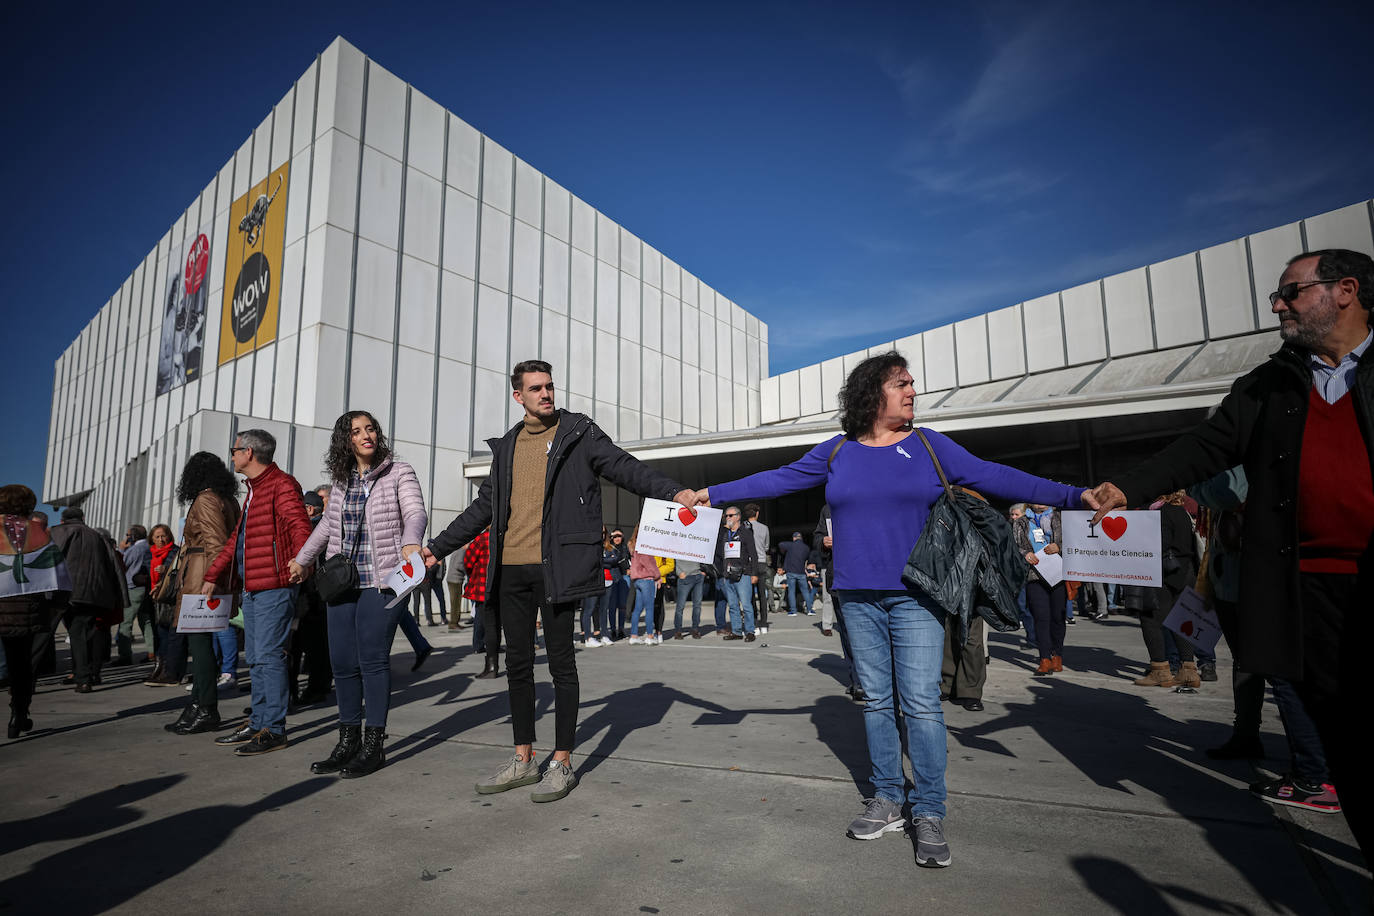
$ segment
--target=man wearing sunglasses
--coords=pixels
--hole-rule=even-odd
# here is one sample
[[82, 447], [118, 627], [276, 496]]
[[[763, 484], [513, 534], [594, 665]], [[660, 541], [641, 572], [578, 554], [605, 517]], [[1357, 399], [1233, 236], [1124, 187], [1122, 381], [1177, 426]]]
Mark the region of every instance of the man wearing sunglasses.
[[1095, 521], [1112, 509], [1146, 503], [1151, 496], [1205, 480], [1239, 464], [1250, 482], [1242, 533], [1239, 630], [1232, 652], [1242, 670], [1293, 681], [1321, 737], [1344, 812], [1367, 863], [1374, 852], [1370, 787], [1359, 744], [1374, 688], [1362, 669], [1374, 621], [1374, 359], [1370, 326], [1374, 297], [1374, 261], [1366, 254], [1340, 248], [1302, 253], [1289, 262], [1268, 302], [1279, 320], [1283, 346], [1267, 362], [1236, 381], [1214, 415], [1132, 471], [1089, 492], [1088, 501], [1098, 509]]

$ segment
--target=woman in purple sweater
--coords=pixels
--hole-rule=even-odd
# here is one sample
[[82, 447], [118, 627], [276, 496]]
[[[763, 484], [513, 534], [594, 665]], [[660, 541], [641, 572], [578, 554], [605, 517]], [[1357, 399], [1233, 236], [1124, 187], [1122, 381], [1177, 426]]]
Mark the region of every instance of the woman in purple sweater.
[[[839, 395], [843, 434], [823, 442], [793, 464], [697, 492], [699, 503], [723, 505], [751, 498], [773, 498], [824, 484], [832, 515], [834, 578], [860, 684], [868, 696], [864, 716], [875, 797], [866, 801], [865, 812], [849, 825], [848, 836], [870, 840], [904, 827], [901, 746], [894, 710], [894, 679], [905, 721], [915, 785], [908, 794], [920, 866], [948, 866], [952, 860], [942, 829], [945, 808], [946, 737], [939, 693], [944, 642], [944, 611], [922, 592], [905, 584], [900, 574], [943, 488], [927, 452], [914, 430], [915, 388], [905, 360], [896, 350], [864, 360], [852, 371]], [[1064, 506], [1077, 506], [1084, 491], [977, 458], [940, 433], [923, 429], [950, 481], [996, 498]]]
[[419, 553], [427, 518], [417, 476], [411, 464], [394, 459], [377, 421], [368, 411], [348, 411], [336, 421], [325, 463], [333, 483], [324, 516], [290, 566], [293, 581], [302, 581], [318, 557], [342, 553], [351, 557], [358, 571], [358, 588], [338, 596], [327, 605], [328, 639], [338, 701], [340, 729], [339, 741], [327, 759], [310, 765], [316, 774], [339, 773], [346, 778], [367, 776], [385, 764], [383, 740], [389, 705], [391, 645], [398, 615], [408, 613], [403, 603], [398, 610], [386, 607], [395, 594], [382, 586], [387, 576], [408, 560], [424, 568]]

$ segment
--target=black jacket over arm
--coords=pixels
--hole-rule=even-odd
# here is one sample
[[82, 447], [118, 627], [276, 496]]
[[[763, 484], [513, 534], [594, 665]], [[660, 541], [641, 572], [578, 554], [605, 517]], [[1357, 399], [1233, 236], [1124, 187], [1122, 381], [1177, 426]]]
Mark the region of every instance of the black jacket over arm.
[[[1241, 557], [1240, 627], [1233, 648], [1239, 668], [1251, 673], [1296, 680], [1302, 678], [1302, 612], [1299, 594], [1298, 507], [1300, 456], [1312, 379], [1303, 352], [1286, 345], [1265, 363], [1236, 381], [1214, 415], [1115, 481], [1131, 506], [1148, 503], [1158, 496], [1206, 480], [1234, 466], [1243, 464], [1249, 484], [1243, 531], [1245, 547]], [[1366, 452], [1349, 458], [1366, 461], [1374, 468], [1374, 357], [1367, 355], [1359, 364], [1351, 393]], [[1361, 562], [1361, 576], [1374, 577], [1373, 549], [1366, 551]]]
[[[601, 557], [601, 477], [642, 497], [670, 500], [685, 487], [630, 455], [618, 446], [586, 415], [560, 410], [558, 427], [548, 457], [544, 492], [541, 540], [546, 603], [560, 603], [600, 594], [604, 588]], [[515, 440], [523, 427], [523, 420], [501, 438], [486, 440], [492, 451], [491, 471], [472, 504], [431, 541], [430, 549], [440, 559], [469, 542], [489, 524], [492, 528], [487, 583], [488, 601], [499, 600], [500, 559], [509, 517]]]

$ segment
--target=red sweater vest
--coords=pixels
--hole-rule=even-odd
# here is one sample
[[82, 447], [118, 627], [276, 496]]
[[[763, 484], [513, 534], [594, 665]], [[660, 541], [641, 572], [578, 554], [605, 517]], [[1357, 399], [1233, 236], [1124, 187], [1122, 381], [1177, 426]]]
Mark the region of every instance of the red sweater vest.
[[1310, 573], [1358, 573], [1358, 560], [1374, 536], [1374, 486], [1369, 457], [1356, 416], [1352, 397], [1349, 393], [1333, 404], [1327, 404], [1314, 386], [1310, 389], [1308, 410], [1302, 442], [1298, 502], [1300, 571]]

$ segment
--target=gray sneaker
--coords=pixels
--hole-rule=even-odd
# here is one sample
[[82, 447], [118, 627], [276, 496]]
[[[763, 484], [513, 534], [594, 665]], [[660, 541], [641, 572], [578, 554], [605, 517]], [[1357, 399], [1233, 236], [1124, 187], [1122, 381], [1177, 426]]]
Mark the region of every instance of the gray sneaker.
[[916, 860], [918, 865], [924, 867], [948, 867], [951, 863], [951, 854], [943, 833], [941, 819], [933, 817], [912, 818], [916, 836]]
[[536, 803], [543, 803], [556, 801], [568, 795], [577, 784], [577, 779], [570, 766], [561, 763], [557, 761], [551, 761], [544, 774], [537, 789], [531, 794], [531, 800]]
[[860, 840], [878, 839], [885, 833], [903, 829], [904, 823], [901, 805], [886, 798], [877, 797], [865, 800], [865, 812], [850, 823], [847, 833], [849, 837]]
[[497, 773], [477, 783], [475, 787], [478, 794], [494, 794], [539, 782], [538, 760], [533, 756], [527, 761], [522, 761], [516, 753]]

